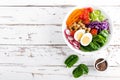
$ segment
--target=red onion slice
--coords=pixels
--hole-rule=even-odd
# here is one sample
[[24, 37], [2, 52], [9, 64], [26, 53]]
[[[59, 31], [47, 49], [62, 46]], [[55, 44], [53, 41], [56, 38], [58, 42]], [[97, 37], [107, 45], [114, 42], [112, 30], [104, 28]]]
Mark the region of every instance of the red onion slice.
[[76, 49], [80, 49], [80, 43], [74, 39], [75, 38], [68, 33], [71, 32], [67, 29], [65, 29], [64, 32], [66, 38], [71, 45]]

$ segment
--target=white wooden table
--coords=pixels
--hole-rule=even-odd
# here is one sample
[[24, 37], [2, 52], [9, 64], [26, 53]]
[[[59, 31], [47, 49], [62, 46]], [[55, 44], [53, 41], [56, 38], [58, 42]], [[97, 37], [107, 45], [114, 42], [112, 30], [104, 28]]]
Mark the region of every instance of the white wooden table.
[[[102, 1], [104, 0], [0, 0], [0, 80], [120, 80], [120, 1], [118, 0], [108, 0]], [[73, 78], [71, 73], [72, 71], [78, 64], [76, 64], [73, 68], [69, 69], [65, 68], [64, 61], [70, 54], [77, 54], [68, 47], [65, 43], [62, 36], [61, 31], [61, 25], [64, 18], [68, 11], [72, 9], [75, 5], [79, 5], [86, 4], [93, 4], [105, 10], [111, 18], [113, 23], [113, 37], [111, 42], [107, 49], [97, 52], [94, 55], [86, 56], [78, 54], [79, 58], [80, 56], [80, 61], [77, 63], [84, 63], [88, 65], [90, 70], [89, 74], [76, 79]], [[95, 71], [93, 67], [94, 59], [97, 58], [102, 57], [106, 57], [109, 52], [110, 51], [106, 50], [109, 49], [112, 54], [113, 52], [113, 56], [109, 59], [109, 64], [110, 64], [109, 68], [107, 72], [99, 73]]]

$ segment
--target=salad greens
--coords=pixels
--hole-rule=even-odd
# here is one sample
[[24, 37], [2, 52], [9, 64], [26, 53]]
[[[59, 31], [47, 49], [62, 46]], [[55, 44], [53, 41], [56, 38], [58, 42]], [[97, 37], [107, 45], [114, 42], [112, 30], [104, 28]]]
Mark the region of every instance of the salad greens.
[[88, 74], [89, 70], [87, 66], [88, 65], [82, 64], [78, 65], [83, 69], [83, 73], [86, 74]]
[[65, 60], [64, 64], [65, 62], [66, 67], [70, 68], [78, 61], [79, 57], [76, 55], [71, 55]]
[[84, 74], [88, 74], [89, 70], [87, 66], [85, 64], [81, 64], [77, 66], [73, 71], [73, 73], [72, 73], [75, 78], [77, 78], [83, 75]]
[[77, 78], [81, 76], [82, 76], [84, 71], [83, 70], [79, 65], [78, 67], [74, 69], [72, 73], [75, 78]]
[[[89, 70], [88, 66], [84, 64], [79, 64], [73, 71], [72, 73], [75, 79], [76, 78], [77, 78], [83, 75], [84, 74], [88, 74]], [[78, 60], [79, 57], [78, 56], [73, 54], [74, 55], [71, 55], [66, 59], [64, 63], [67, 67], [71, 68]]]
[[94, 51], [97, 50], [103, 46], [107, 41], [109, 34], [107, 30], [102, 30], [98, 35], [94, 36], [92, 42], [87, 46], [82, 46], [79, 48], [83, 51], [87, 51], [86, 52], [90, 51]]
[[107, 38], [109, 34], [107, 30], [104, 30], [100, 32], [100, 36], [101, 35], [105, 38]]

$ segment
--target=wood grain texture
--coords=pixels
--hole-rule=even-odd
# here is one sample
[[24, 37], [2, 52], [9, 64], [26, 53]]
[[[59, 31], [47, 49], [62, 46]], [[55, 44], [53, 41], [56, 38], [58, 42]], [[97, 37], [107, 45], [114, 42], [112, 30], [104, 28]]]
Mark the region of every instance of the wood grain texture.
[[103, 58], [107, 57], [108, 54], [111, 53], [113, 54], [111, 58], [110, 57], [109, 61], [110, 66], [119, 66], [120, 62], [120, 60], [118, 56], [120, 56], [119, 51], [120, 53], [119, 47], [120, 49], [120, 46], [110, 46], [107, 48], [111, 51], [109, 52], [107, 49], [96, 52], [93, 55], [89, 56], [91, 55], [84, 56], [86, 55], [81, 55], [73, 51], [69, 48], [66, 46], [18, 46], [20, 47], [12, 46], [0, 46], [0, 66], [15, 66], [24, 67], [28, 67], [32, 66], [33, 67], [46, 66], [50, 67], [51, 66], [64, 66], [64, 62], [67, 57], [71, 54], [75, 54], [79, 56], [80, 58], [79, 62], [75, 65], [78, 65], [78, 63], [85, 63], [90, 66], [93, 66], [94, 61], [96, 58], [103, 57]]
[[[0, 33], [1, 31], [0, 36], [1, 36], [0, 39], [0, 44], [3, 45], [9, 44], [16, 45], [16, 44], [21, 45], [48, 45], [46, 44], [51, 45], [58, 44], [65, 45], [65, 44], [62, 33], [62, 26], [60, 25], [0, 25]], [[120, 45], [120, 41], [119, 30], [120, 30], [119, 25], [114, 24], [113, 26], [114, 30], [113, 29], [113, 34], [110, 45]]]
[[[63, 21], [66, 15], [73, 7], [21, 7], [23, 8], [19, 7], [0, 7], [0, 24], [62, 24]], [[114, 24], [119, 24], [120, 22], [119, 18], [120, 18], [119, 14], [120, 10], [120, 7], [99, 7], [102, 9], [109, 15], [111, 19]]]
[[[29, 80], [27, 79], [32, 80], [55, 80], [55, 79], [59, 80], [63, 79], [61, 80], [75, 80], [73, 79], [77, 80], [74, 78], [73, 78], [71, 73], [74, 68], [74, 67], [71, 69], [67, 69], [64, 67], [38, 67], [40, 68], [36, 67], [29, 68], [15, 67], [0, 67], [1, 71], [0, 72], [0, 79], [5, 80]], [[119, 71], [117, 70], [120, 70], [120, 68], [118, 68], [110, 67], [110, 71], [105, 72], [101, 73], [96, 73], [96, 72], [92, 67], [88, 67], [90, 68], [90, 73], [87, 75], [83, 76], [77, 79], [80, 80], [78, 79], [85, 80], [83, 79], [88, 80], [88, 79], [91, 80], [95, 80], [93, 79], [98, 80], [104, 79], [109, 80], [119, 80]], [[112, 73], [114, 74], [109, 74]], [[114, 75], [116, 76], [113, 76]]]
[[74, 4], [79, 5], [87, 4], [98, 5], [119, 5], [119, 0], [106, 0], [103, 2], [100, 0], [74, 0], [76, 1], [72, 0], [10, 0], [12, 1], [6, 0], [0, 0], [0, 5], [4, 5], [2, 6], [6, 5], [4, 6], [12, 5], [12, 6], [16, 5], [20, 6], [18, 5], [29, 5], [27, 6], [34, 5], [41, 5], [45, 6], [46, 4], [46, 6], [50, 5], [54, 6], [55, 5], [76, 5]]
[[[94, 61], [96, 58], [101, 57], [105, 57], [109, 54], [108, 50], [100, 51], [95, 53], [94, 55], [88, 56], [81, 55], [76, 53], [70, 49], [66, 46], [28, 46], [18, 46], [20, 47], [14, 46], [0, 46], [0, 79], [7, 80], [13, 80], [15, 79], [19, 80], [23, 80], [21, 79], [28, 80], [26, 79], [32, 80], [36, 79], [37, 80], [42, 79], [46, 80], [63, 79], [63, 80], [68, 79], [72, 80], [75, 78], [73, 78], [71, 73], [72, 71], [78, 64], [83, 63], [87, 64], [89, 66], [90, 72], [87, 76], [84, 76], [78, 79], [96, 79], [97, 77], [97, 80], [104, 79], [108, 79], [112, 80], [112, 79], [116, 80], [120, 79], [119, 73], [120, 65], [120, 60], [118, 56], [120, 56], [119, 51], [120, 46], [112, 46], [108, 47], [108, 48], [113, 55], [109, 60], [109, 67], [107, 71], [108, 72], [99, 73], [95, 71], [93, 67]], [[64, 64], [64, 60], [71, 54], [73, 54], [73, 53], [78, 55], [80, 58], [80, 59], [76, 65], [70, 69], [67, 69]], [[112, 53], [112, 52], [116, 52], [117, 53]], [[18, 78], [20, 79], [17, 79]]]

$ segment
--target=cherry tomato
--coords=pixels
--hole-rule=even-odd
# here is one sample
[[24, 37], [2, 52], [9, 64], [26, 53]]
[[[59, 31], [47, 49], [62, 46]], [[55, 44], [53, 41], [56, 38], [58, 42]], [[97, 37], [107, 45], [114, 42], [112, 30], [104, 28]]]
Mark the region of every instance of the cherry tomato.
[[89, 24], [91, 22], [89, 21], [91, 20], [88, 19], [84, 20], [85, 25], [86, 24]]
[[71, 31], [70, 34], [73, 38], [74, 36], [75, 31]]
[[89, 15], [91, 11], [92, 13], [93, 9], [90, 7], [86, 8], [85, 7], [82, 11], [82, 13], [79, 17], [83, 22], [85, 24], [89, 24], [90, 22]]
[[97, 35], [98, 31], [96, 28], [92, 28], [94, 29], [91, 29], [90, 33], [93, 35]]
[[94, 11], [93, 10], [93, 8], [89, 7], [86, 9], [90, 12]]

